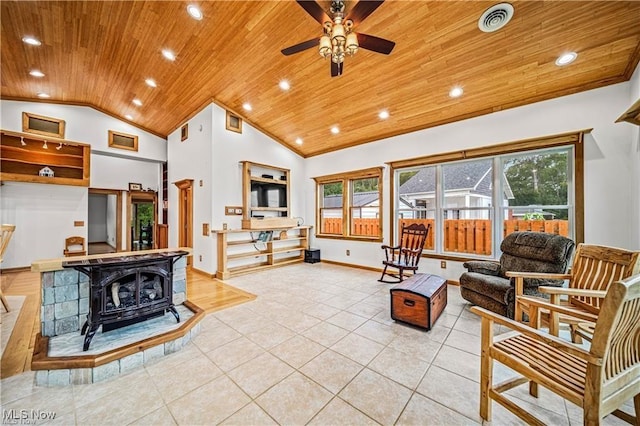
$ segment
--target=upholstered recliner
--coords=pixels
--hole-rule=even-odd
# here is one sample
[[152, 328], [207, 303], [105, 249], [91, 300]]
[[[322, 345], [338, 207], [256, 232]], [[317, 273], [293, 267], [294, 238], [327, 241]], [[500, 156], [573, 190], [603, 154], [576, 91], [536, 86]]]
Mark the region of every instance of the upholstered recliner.
[[[465, 262], [463, 266], [469, 270], [460, 277], [460, 290], [462, 297], [473, 304], [477, 305], [509, 318], [514, 318], [515, 295], [515, 279], [506, 277], [507, 271], [526, 272], [565, 273], [569, 264], [575, 247], [573, 240], [558, 235], [536, 232], [515, 232], [505, 237], [500, 247], [502, 254], [499, 262], [489, 261], [473, 261]], [[542, 297], [548, 297], [537, 291], [539, 285], [562, 287], [563, 280], [535, 279], [524, 279], [524, 294]]]

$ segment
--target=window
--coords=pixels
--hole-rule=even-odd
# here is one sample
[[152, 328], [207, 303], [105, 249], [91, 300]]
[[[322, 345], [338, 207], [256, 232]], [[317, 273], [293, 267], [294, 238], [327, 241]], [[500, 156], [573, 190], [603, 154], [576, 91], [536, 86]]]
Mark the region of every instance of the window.
[[317, 203], [317, 222], [316, 227], [319, 231], [316, 236], [321, 237], [359, 239], [381, 241], [382, 235], [381, 201], [382, 193], [382, 167], [314, 178], [316, 181], [318, 198]]
[[126, 133], [117, 132], [110, 130], [108, 132], [109, 137], [108, 142], [108, 146], [114, 148], [124, 149], [134, 151], [138, 151], [138, 136], [134, 135], [124, 134]]
[[583, 204], [582, 183], [582, 132], [508, 144], [393, 163], [392, 181], [395, 190], [392, 231], [396, 236], [402, 224], [417, 222], [431, 225], [432, 232], [425, 244], [425, 255], [471, 258], [476, 257], [499, 257], [499, 246], [504, 236], [516, 231], [529, 231], [555, 233], [582, 242]]

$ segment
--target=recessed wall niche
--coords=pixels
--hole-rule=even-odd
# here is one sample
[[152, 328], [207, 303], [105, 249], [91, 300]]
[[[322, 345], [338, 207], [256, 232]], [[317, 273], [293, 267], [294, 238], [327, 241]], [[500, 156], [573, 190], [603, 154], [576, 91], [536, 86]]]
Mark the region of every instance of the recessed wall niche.
[[135, 151], [138, 151], [138, 136], [134, 135], [124, 134], [126, 133], [116, 132], [109, 129], [109, 139], [108, 146], [114, 148], [123, 149]]
[[47, 136], [63, 139], [65, 135], [65, 120], [38, 115], [27, 112], [22, 112], [22, 127], [23, 132], [32, 133]]

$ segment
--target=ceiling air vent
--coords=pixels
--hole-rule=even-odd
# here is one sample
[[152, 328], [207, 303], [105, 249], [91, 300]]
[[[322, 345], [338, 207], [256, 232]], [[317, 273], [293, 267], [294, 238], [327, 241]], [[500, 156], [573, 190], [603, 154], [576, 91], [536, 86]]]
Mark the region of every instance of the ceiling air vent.
[[500, 3], [491, 7], [484, 12], [478, 21], [478, 26], [481, 31], [486, 32], [493, 32], [505, 26], [511, 19], [515, 10], [512, 5], [508, 3]]

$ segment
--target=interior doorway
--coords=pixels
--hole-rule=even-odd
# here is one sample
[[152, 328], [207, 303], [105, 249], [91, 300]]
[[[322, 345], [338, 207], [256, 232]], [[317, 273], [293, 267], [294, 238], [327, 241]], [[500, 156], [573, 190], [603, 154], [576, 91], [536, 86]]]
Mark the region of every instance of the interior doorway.
[[[193, 247], [193, 179], [185, 179], [174, 183], [178, 189], [178, 247]], [[187, 256], [187, 263], [190, 267], [192, 260], [192, 256]]]
[[157, 244], [157, 234], [156, 230], [157, 218], [157, 193], [152, 191], [131, 191], [128, 193], [127, 212], [127, 228], [129, 231], [127, 235], [127, 246], [130, 251], [146, 250], [156, 248]]
[[96, 254], [111, 253], [121, 251], [122, 243], [122, 202], [121, 191], [104, 189], [90, 188], [88, 200], [88, 239], [87, 250], [88, 254]]

